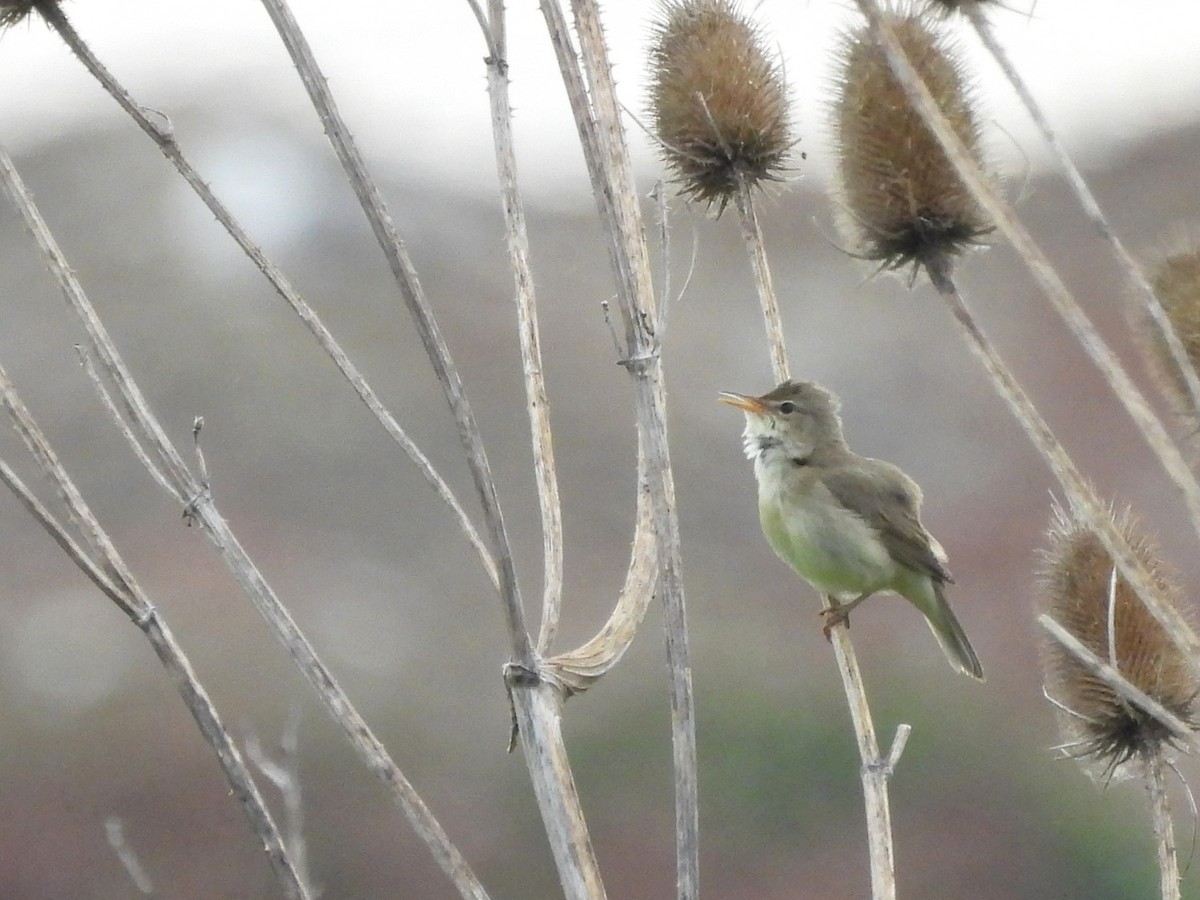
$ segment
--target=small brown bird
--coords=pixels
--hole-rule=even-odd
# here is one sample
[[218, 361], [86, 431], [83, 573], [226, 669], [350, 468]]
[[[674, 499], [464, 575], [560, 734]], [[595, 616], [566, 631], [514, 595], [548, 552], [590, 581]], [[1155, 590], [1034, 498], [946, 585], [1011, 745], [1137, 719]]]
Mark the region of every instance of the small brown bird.
[[787, 381], [760, 397], [723, 392], [719, 399], [742, 409], [746, 414], [745, 453], [755, 463], [761, 526], [774, 551], [811, 585], [832, 600], [827, 626], [848, 622], [849, 612], [874, 593], [890, 590], [908, 599], [924, 616], [954, 668], [983, 681], [982, 665], [944, 596], [944, 585], [952, 582], [943, 549], [919, 521], [921, 494], [919, 486], [894, 465], [855, 454], [846, 443], [835, 397], [816, 383]]

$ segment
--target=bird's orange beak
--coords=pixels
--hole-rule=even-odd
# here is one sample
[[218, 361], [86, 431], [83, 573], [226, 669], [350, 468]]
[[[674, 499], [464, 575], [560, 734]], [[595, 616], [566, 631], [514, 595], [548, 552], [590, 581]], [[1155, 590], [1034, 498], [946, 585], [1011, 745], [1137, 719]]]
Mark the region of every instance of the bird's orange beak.
[[720, 392], [719, 397], [720, 401], [737, 407], [745, 411], [761, 415], [769, 414], [769, 410], [759, 399], [745, 395], [731, 392]]

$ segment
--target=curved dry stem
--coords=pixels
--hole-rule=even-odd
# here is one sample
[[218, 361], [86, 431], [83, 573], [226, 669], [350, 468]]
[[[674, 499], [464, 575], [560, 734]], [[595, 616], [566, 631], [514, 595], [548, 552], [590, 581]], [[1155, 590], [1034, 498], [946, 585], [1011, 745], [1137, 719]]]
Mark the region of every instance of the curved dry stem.
[[624, 328], [625, 367], [633, 378], [639, 433], [646, 435], [647, 480], [653, 500], [653, 527], [658, 540], [659, 587], [663, 604], [670, 686], [675, 780], [677, 891], [680, 898], [697, 897], [699, 877], [698, 803], [694, 712], [678, 524], [666, 426], [665, 401], [659, 338], [654, 329], [658, 321], [643, 225], [599, 14], [594, 0], [573, 0], [572, 9], [580, 50], [576, 53], [558, 0], [540, 1], [570, 100], [605, 233], [617, 291], [617, 306]]
[[1010, 205], [1001, 198], [942, 115], [890, 26], [881, 18], [878, 0], [855, 0], [870, 22], [873, 33], [886, 53], [891, 67], [909, 99], [938, 139], [960, 178], [1020, 255], [1056, 311], [1101, 373], [1139, 429], [1171, 480], [1182, 493], [1195, 530], [1200, 534], [1200, 486], [1161, 422], [1068, 290], [1045, 256], [1015, 215]]
[[612, 613], [601, 630], [581, 647], [545, 660], [545, 674], [552, 679], [566, 697], [586, 690], [618, 663], [632, 642], [651, 602], [657, 582], [658, 550], [654, 532], [654, 508], [647, 479], [643, 436], [639, 434], [638, 451], [638, 481], [635, 532], [631, 556], [624, 584]]
[[458, 499], [421, 450], [407, 435], [309, 305], [294, 289], [280, 270], [270, 262], [183, 154], [170, 130], [160, 127], [109, 72], [78, 34], [57, 3], [38, 2], [39, 12], [55, 30], [88, 70], [134, 121], [154, 142], [238, 245], [298, 316], [371, 412], [417, 467], [424, 478], [451, 510], [464, 534], [477, 553], [490, 580], [498, 587], [499, 579], [496, 563]]
[[532, 669], [535, 664], [532, 644], [526, 627], [512, 553], [493, 478], [476, 421], [467, 400], [462, 381], [428, 303], [415, 270], [376, 185], [335, 102], [305, 36], [299, 28], [285, 0], [261, 0], [290, 55], [333, 148], [338, 157], [390, 267], [455, 419], [491, 540], [491, 552], [497, 567], [499, 588], [513, 659], [519, 665]]
[[[232, 574], [280, 641], [367, 766], [386, 784], [412, 825], [464, 898], [486, 900], [487, 894], [445, 832], [354, 707], [239, 542], [214, 503], [208, 486], [193, 475], [150, 408], [94, 309], [26, 191], [6, 154], [0, 149], [0, 178], [14, 197], [53, 274], [88, 335], [90, 346], [106, 377], [116, 386], [120, 402], [104, 398], [105, 409], [124, 413], [131, 426], [123, 431], [147, 448], [145, 458], [163, 469], [160, 480], [184, 506], [184, 516], [201, 525]], [[105, 391], [102, 380], [96, 386]]]
[[1200, 377], [1191, 363], [1181, 340], [1171, 324], [1166, 312], [1143, 270], [1116, 233], [1077, 167], [997, 38], [985, 12], [978, 3], [963, 4], [962, 10], [1009, 81], [1062, 168], [1084, 211], [1102, 237], [1110, 244], [1115, 258], [1142, 299], [1150, 316], [1163, 338], [1171, 358], [1180, 373], [1193, 409], [1200, 414]]
[[512, 112], [507, 74], [505, 13], [502, 0], [489, 0], [488, 18], [480, 23], [490, 51], [487, 61], [488, 85], [497, 168], [505, 219], [510, 266], [513, 274], [519, 336], [543, 537], [543, 597], [541, 621], [536, 647], [538, 654], [548, 653], [556, 634], [561, 610], [563, 586], [563, 542], [561, 510], [549, 417], [549, 408], [542, 363], [534, 284], [529, 262], [529, 244], [523, 203], [519, 189], [512, 132]]
[[742, 234], [751, 263], [757, 292], [766, 327], [769, 350], [775, 380], [778, 384], [790, 379], [790, 372], [783, 335], [781, 314], [772, 278], [752, 191], [744, 176], [739, 173], [737, 203], [741, 219]]

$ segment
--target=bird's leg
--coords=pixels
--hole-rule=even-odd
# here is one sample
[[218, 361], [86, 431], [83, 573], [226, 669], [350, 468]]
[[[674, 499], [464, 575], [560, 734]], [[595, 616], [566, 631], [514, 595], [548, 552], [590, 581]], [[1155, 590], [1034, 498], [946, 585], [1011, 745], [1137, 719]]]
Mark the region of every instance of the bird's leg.
[[849, 613], [873, 593], [867, 592], [849, 601], [844, 603], [839, 602], [835, 596], [827, 594], [828, 607], [821, 610], [820, 614], [824, 620], [822, 631], [827, 640], [831, 640], [832, 628], [842, 625], [849, 629]]

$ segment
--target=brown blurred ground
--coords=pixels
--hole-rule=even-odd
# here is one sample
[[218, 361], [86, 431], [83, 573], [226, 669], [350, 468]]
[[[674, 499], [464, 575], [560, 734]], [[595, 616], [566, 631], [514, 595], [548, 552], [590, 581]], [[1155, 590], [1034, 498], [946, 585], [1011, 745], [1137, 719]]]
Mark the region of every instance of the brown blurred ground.
[[[498, 673], [506, 655], [498, 603], [450, 519], [286, 310], [141, 137], [120, 125], [52, 143], [16, 162], [163, 420], [182, 442], [199, 413], [217, 502], [356, 702], [497, 898], [553, 897], [556, 884], [521, 758], [504, 754], [509, 718]], [[1155, 876], [1140, 790], [1127, 784], [1102, 792], [1048, 750], [1059, 739], [1040, 688], [1031, 600], [1036, 548], [1049, 511], [1051, 481], [929, 290], [868, 274], [830, 245], [828, 201], [802, 182], [765, 204], [764, 220], [796, 375], [823, 381], [842, 396], [849, 438], [858, 451], [896, 461], [925, 487], [927, 523], [947, 548], [958, 583], [952, 598], [989, 674], [983, 687], [954, 676], [911, 608], [881, 599], [854, 618], [854, 633], [884, 741], [905, 721], [915, 730], [892, 787], [900, 886], [912, 898], [1149, 897]], [[666, 361], [699, 721], [704, 895], [717, 900], [862, 897], [868, 889], [856, 754], [829, 650], [819, 633], [815, 598], [772, 555], [758, 533], [750, 468], [740, 454], [740, 416], [714, 402], [718, 390], [761, 391], [771, 386], [762, 331], [735, 223], [683, 210], [674, 226], [678, 285], [693, 231], [701, 249], [686, 297], [671, 306]], [[104, 840], [104, 819], [118, 816], [165, 897], [273, 897], [268, 871], [190, 720], [139, 634], [78, 575], [10, 497], [0, 507], [0, 898], [123, 898], [133, 891]], [[301, 768], [315, 877], [330, 898], [454, 896], [399, 814], [330, 724], [204, 541], [144, 475], [100, 412], [74, 358], [79, 335], [11, 208], [0, 207], [0, 357], [194, 662], [232, 729], [273, 742], [293, 706], [302, 709]], [[174, 119], [182, 143], [218, 165], [215, 188], [279, 176], [274, 154], [288, 152], [279, 210], [249, 192], [239, 213], [330, 325], [407, 427], [468, 501], [471, 493], [449, 416], [382, 261], [333, 163], [314, 137], [259, 118], [219, 129], [200, 112]], [[612, 294], [595, 217], [586, 209], [529, 212], [566, 526], [567, 594], [561, 648], [587, 637], [605, 617], [623, 576], [633, 498], [630, 394], [599, 307]], [[510, 290], [496, 201], [423, 186], [393, 172], [385, 190], [470, 392], [498, 478], [531, 617], [540, 591], [540, 548]], [[1145, 446], [1004, 245], [970, 257], [960, 271], [964, 293], [1053, 426], [1104, 495], [1135, 504], [1194, 594], [1197, 540]], [[565, 710], [568, 736], [610, 897], [655, 900], [672, 894], [673, 870], [668, 708], [659, 625], [653, 612], [620, 669]], [[1140, 247], [1200, 209], [1198, 129], [1133, 147], [1092, 180], [1120, 232]], [[1145, 383], [1125, 331], [1120, 276], [1055, 179], [1031, 180], [1021, 210], [1095, 321]], [[16, 438], [3, 434], [0, 454], [23, 461]]]

